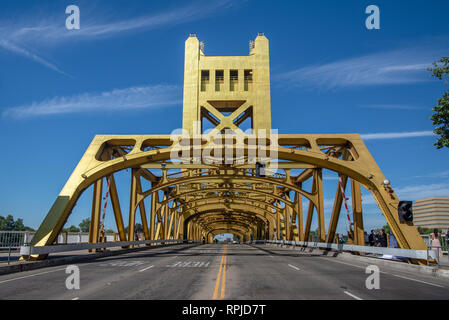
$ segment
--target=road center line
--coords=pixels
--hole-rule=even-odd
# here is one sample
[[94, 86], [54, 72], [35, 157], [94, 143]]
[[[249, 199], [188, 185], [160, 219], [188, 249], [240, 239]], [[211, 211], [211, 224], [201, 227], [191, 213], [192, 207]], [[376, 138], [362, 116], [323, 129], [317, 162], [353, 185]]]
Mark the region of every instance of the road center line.
[[299, 271], [301, 269], [297, 267], [290, 264], [288, 264], [288, 266], [294, 269]]
[[221, 295], [221, 299], [223, 300], [225, 296], [225, 288], [226, 270], [226, 266], [227, 256], [224, 257], [223, 272], [222, 280]]
[[344, 293], [348, 295], [357, 300], [364, 300], [354, 295], [347, 291], [344, 291]]
[[141, 272], [142, 272], [147, 270], [153, 267], [153, 265], [150, 266], [141, 270], [138, 271]]
[[[217, 278], [213, 296], [213, 300], [216, 300], [218, 297], [218, 289], [219, 291], [221, 277], [225, 259], [225, 257], [227, 246], [225, 245], [221, 259], [219, 271]], [[224, 294], [223, 292], [223, 288], [222, 290], [222, 294]]]

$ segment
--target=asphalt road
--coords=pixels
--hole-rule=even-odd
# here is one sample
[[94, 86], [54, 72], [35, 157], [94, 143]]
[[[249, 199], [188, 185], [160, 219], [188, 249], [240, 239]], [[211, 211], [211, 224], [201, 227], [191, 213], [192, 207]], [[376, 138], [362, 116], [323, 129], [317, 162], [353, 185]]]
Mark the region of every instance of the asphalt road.
[[365, 283], [368, 276], [366, 272], [367, 263], [339, 258], [302, 254], [292, 249], [260, 245], [254, 247], [246, 245], [235, 245], [208, 244], [192, 247], [183, 245], [167, 248], [159, 248], [99, 259], [77, 264], [80, 272], [80, 290], [68, 290], [66, 286], [66, 265], [0, 276], [0, 299], [50, 299], [61, 300], [110, 299], [148, 299], [179, 300], [246, 299], [257, 300], [262, 299], [285, 300], [314, 299], [349, 300], [360, 299], [364, 300], [395, 299], [449, 299], [449, 280], [405, 272], [380, 266], [380, 289], [367, 289]]

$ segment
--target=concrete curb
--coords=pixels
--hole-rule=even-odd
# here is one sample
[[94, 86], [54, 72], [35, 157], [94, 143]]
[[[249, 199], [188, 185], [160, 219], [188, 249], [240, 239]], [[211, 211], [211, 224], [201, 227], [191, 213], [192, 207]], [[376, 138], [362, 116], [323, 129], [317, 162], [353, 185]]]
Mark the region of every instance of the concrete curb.
[[[428, 266], [423, 266], [410, 264], [402, 262], [387, 260], [375, 257], [361, 256], [354, 255], [348, 252], [329, 251], [304, 247], [295, 246], [295, 247], [283, 245], [277, 247], [289, 248], [293, 250], [297, 250], [305, 254], [313, 254], [325, 256], [331, 256], [336, 258], [340, 260], [349, 260], [354, 261], [363, 262], [376, 265], [390, 267], [399, 270], [413, 272], [428, 275], [439, 278], [443, 278], [445, 279], [449, 278], [449, 269], [443, 269], [438, 267]], [[276, 247], [276, 245], [270, 245], [270, 246]]]
[[[171, 245], [166, 245], [148, 246], [136, 248], [128, 249], [121, 249], [112, 251], [106, 250], [102, 252], [83, 255], [79, 256], [75, 256], [56, 258], [49, 259], [45, 260], [28, 262], [24, 262], [12, 265], [4, 266], [0, 266], [0, 275], [4, 275], [26, 271], [61, 265], [87, 261], [105, 257], [114, 256], [132, 252], [144, 251], [164, 247], [173, 247], [182, 245], [184, 244], [173, 244]], [[190, 244], [185, 248], [189, 248], [194, 246], [198, 246], [200, 244]]]

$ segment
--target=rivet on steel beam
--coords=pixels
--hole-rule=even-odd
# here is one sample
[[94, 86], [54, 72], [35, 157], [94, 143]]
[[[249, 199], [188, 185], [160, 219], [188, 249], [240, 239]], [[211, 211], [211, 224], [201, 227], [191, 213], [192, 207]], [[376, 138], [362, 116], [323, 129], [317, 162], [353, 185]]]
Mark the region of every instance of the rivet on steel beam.
[[374, 176], [371, 174], [369, 174], [368, 177], [368, 179], [372, 179]]
[[123, 155], [123, 160], [126, 161], [127, 159], [125, 155]]
[[87, 179], [87, 175], [85, 174], [80, 175], [83, 177], [81, 178]]

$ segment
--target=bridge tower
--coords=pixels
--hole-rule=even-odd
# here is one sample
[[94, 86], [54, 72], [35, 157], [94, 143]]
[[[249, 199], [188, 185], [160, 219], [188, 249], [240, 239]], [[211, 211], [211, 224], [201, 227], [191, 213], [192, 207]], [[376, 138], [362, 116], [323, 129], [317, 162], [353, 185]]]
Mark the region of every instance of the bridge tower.
[[[195, 34], [191, 34], [185, 44], [184, 94], [183, 103], [183, 127], [190, 135], [203, 134], [208, 129], [214, 129], [220, 132], [227, 129], [234, 131], [239, 131], [241, 126], [246, 122], [245, 130], [250, 129], [256, 131], [263, 129], [269, 132], [271, 128], [270, 68], [269, 63], [269, 41], [263, 33], [259, 33], [256, 39], [250, 42], [250, 50], [249, 55], [221, 56], [206, 56], [204, 52], [204, 43], [199, 41]], [[207, 129], [206, 121], [213, 125]]]

